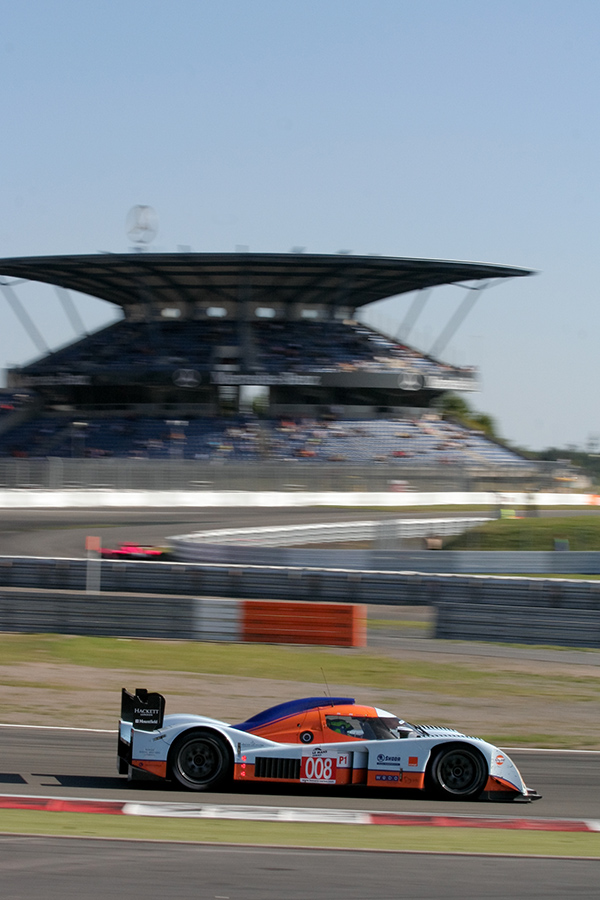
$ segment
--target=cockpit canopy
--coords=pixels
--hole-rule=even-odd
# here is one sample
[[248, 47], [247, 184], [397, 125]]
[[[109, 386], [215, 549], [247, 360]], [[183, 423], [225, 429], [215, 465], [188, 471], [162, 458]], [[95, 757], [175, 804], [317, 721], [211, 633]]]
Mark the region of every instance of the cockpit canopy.
[[329, 698], [317, 697], [290, 701], [265, 710], [243, 723], [233, 726], [240, 730], [281, 742], [306, 744], [366, 740], [391, 740], [418, 735], [414, 727], [383, 709], [356, 704], [353, 698]]
[[386, 740], [404, 738], [413, 733], [413, 729], [405, 722], [393, 716], [377, 717], [342, 715], [331, 714], [325, 716], [326, 726], [329, 730], [344, 736], [365, 740]]

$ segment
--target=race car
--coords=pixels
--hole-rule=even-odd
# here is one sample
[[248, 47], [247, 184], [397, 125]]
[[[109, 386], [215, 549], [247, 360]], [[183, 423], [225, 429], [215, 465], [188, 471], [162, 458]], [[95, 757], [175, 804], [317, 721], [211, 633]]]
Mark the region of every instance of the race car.
[[342, 697], [311, 697], [283, 703], [268, 709], [235, 726], [212, 718], [189, 714], [165, 714], [165, 697], [139, 688], [132, 694], [123, 688], [118, 741], [118, 771], [132, 779], [143, 776], [169, 780], [192, 791], [216, 790], [231, 782], [355, 786], [419, 790], [436, 797], [458, 800], [490, 799], [531, 801], [541, 796], [527, 787], [513, 761], [496, 747], [479, 738], [467, 736], [451, 728], [411, 724], [379, 708], [357, 704], [354, 699]]
[[169, 553], [165, 548], [141, 546], [134, 543], [123, 543], [117, 548], [102, 548], [100, 552], [103, 559], [138, 559], [151, 560], [163, 558]]

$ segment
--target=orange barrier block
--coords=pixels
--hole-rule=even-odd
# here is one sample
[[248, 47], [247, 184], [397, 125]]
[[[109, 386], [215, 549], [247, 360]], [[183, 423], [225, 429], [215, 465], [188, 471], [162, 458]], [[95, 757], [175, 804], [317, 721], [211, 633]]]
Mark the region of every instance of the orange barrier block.
[[310, 644], [337, 646], [366, 646], [366, 606], [362, 604], [328, 603], [320, 603], [292, 601], [264, 601], [246, 600], [242, 602], [242, 641], [249, 642]]

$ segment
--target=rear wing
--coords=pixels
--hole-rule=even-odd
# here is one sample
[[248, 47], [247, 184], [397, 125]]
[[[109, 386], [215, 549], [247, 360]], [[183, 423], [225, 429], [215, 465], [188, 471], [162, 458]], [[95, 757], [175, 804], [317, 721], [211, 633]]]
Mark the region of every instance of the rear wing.
[[165, 699], [161, 694], [154, 692], [152, 693], [145, 689], [136, 688], [135, 693], [131, 694], [123, 687], [121, 702], [121, 720], [132, 724], [134, 729], [145, 731], [152, 731], [162, 728], [165, 708]]

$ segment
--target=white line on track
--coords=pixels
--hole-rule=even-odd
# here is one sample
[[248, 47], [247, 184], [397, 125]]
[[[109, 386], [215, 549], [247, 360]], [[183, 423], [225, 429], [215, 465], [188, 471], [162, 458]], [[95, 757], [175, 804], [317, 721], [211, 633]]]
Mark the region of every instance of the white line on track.
[[585, 750], [565, 748], [542, 748], [520, 747], [504, 747], [501, 748], [507, 752], [524, 753], [554, 753], [585, 754], [600, 754], [600, 750]]
[[108, 729], [90, 728], [63, 726], [42, 725], [24, 724], [0, 723], [0, 728], [20, 728], [27, 729], [50, 730], [72, 731], [79, 732], [103, 733], [112, 734], [116, 734], [118, 729]]

